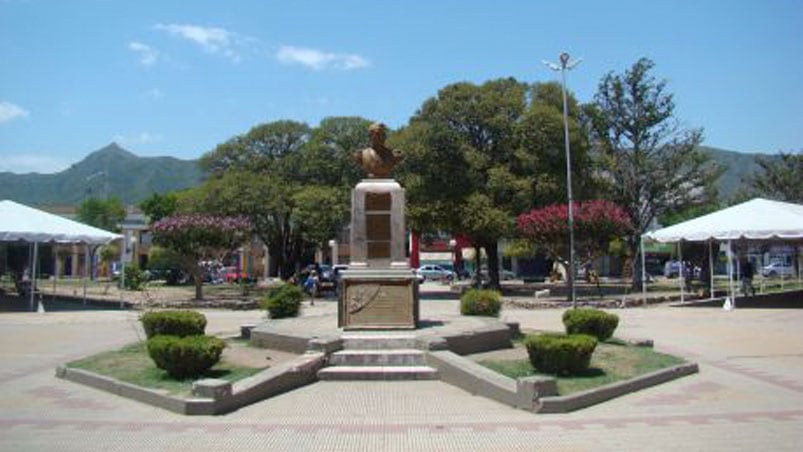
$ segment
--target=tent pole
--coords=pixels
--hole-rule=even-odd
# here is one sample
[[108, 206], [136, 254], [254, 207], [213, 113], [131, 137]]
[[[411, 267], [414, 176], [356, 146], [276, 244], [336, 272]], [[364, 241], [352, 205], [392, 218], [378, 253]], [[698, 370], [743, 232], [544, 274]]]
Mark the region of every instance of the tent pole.
[[[54, 303], [56, 298], [57, 282], [59, 270], [58, 252], [54, 252], [54, 264], [53, 285], [53, 289], [52, 300]], [[54, 243], [52, 247], [54, 250], [58, 245]]]
[[709, 270], [709, 296], [712, 300], [714, 297], [714, 276], [713, 261], [712, 240], [708, 240], [708, 248]]
[[679, 275], [678, 275], [680, 287], [680, 300], [682, 304], [685, 300], [684, 279], [685, 278], [684, 271], [684, 264], [682, 254], [682, 240], [678, 241], [678, 245], [679, 271]]
[[32, 260], [30, 268], [31, 268], [30, 275], [31, 275], [30, 284], [30, 308], [31, 312], [35, 312], [36, 309], [34, 301], [35, 301], [36, 283], [37, 276], [36, 267], [36, 263], [38, 259], [38, 242], [33, 242]]
[[643, 234], [640, 238], [641, 260], [641, 268], [642, 276], [641, 280], [642, 286], [642, 303], [646, 308], [647, 302], [647, 279], [645, 259], [644, 236], [643, 238]]
[[86, 306], [87, 302], [87, 285], [91, 264], [89, 250], [89, 245], [85, 243], [84, 253], [85, 251], [85, 266], [83, 286], [83, 305]]
[[728, 272], [728, 282], [729, 294], [731, 302], [731, 306], [735, 309], [735, 297], [733, 283], [733, 259], [732, 246], [732, 242], [729, 238], [727, 246]]

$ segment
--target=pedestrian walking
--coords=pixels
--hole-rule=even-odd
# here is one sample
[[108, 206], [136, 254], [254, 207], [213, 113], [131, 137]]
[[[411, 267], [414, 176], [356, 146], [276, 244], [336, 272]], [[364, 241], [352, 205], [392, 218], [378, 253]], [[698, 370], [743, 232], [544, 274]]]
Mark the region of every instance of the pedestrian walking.
[[310, 273], [305, 282], [304, 287], [306, 291], [310, 294], [311, 298], [310, 304], [313, 305], [319, 289], [320, 284], [320, 280], [317, 271], [313, 270]]

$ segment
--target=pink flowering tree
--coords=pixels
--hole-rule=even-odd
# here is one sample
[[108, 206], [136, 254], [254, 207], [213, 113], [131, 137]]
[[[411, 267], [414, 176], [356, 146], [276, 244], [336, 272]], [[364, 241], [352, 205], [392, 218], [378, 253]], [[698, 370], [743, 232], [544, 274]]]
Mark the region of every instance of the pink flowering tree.
[[[593, 200], [573, 204], [575, 251], [584, 261], [592, 261], [607, 249], [609, 243], [613, 240], [624, 236], [632, 230], [632, 225], [624, 209], [609, 201], [603, 200]], [[534, 249], [544, 253], [551, 259], [561, 264], [568, 272], [569, 250], [568, 205], [564, 204], [534, 209], [517, 217], [517, 228], [519, 233], [532, 244]]]
[[230, 252], [245, 242], [251, 229], [251, 223], [244, 217], [229, 217], [199, 214], [168, 216], [153, 224], [151, 230], [154, 236], [154, 243], [174, 251], [181, 256], [182, 267], [192, 275], [195, 282], [195, 300], [203, 300], [202, 284], [203, 280], [203, 269], [200, 263], [205, 260], [221, 259], [226, 253]]

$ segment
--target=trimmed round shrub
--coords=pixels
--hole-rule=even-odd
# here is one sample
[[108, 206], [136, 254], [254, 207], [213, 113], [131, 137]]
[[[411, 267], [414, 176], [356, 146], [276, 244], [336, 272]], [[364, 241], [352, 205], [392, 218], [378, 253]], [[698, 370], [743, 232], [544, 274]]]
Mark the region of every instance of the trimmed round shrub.
[[481, 316], [488, 316], [497, 317], [501, 308], [501, 295], [498, 291], [490, 290], [470, 289], [461, 296], [460, 303], [460, 311], [462, 315]]
[[530, 335], [525, 338], [524, 343], [532, 366], [539, 371], [544, 373], [569, 375], [578, 374], [588, 369], [591, 357], [597, 344], [597, 340], [592, 336], [579, 334], [575, 335], [567, 335], [556, 333], [547, 333], [536, 335]]
[[281, 318], [294, 317], [298, 316], [300, 310], [301, 302], [304, 297], [304, 293], [298, 286], [291, 284], [285, 284], [273, 290], [269, 296], [261, 301], [260, 306], [268, 311], [270, 318], [277, 319]]
[[222, 352], [225, 347], [225, 342], [217, 337], [203, 335], [187, 336], [183, 337], [168, 335], [159, 335], [147, 340], [148, 353], [158, 368], [165, 370], [172, 377], [176, 379], [184, 379], [202, 375], [219, 361]]
[[617, 315], [608, 313], [597, 309], [571, 309], [564, 312], [562, 319], [566, 329], [566, 334], [587, 334], [595, 337], [600, 341], [604, 341], [610, 338], [613, 334], [618, 325], [619, 319]]
[[147, 283], [147, 274], [136, 265], [128, 265], [124, 271], [124, 289], [137, 291], [142, 290], [143, 286]]
[[158, 335], [171, 335], [180, 337], [204, 334], [207, 321], [204, 315], [198, 312], [192, 311], [183, 311], [171, 310], [169, 311], [154, 311], [143, 314], [140, 318], [147, 338], [151, 338]]

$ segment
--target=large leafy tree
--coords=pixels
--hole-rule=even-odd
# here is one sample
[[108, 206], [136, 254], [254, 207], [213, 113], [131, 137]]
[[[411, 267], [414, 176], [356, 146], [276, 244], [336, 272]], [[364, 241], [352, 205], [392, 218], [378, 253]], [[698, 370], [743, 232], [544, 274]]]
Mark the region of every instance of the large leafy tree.
[[109, 231], [115, 231], [119, 230], [119, 225], [125, 218], [126, 213], [125, 208], [119, 198], [115, 197], [110, 197], [105, 199], [93, 198], [89, 198], [82, 202], [77, 211], [77, 217], [79, 221]]
[[356, 181], [359, 175], [349, 162], [350, 153], [367, 142], [367, 120], [360, 118], [326, 118], [314, 130], [305, 124], [289, 121], [279, 121], [258, 126], [244, 135], [233, 138], [202, 157], [202, 164], [209, 174], [208, 180], [190, 197], [197, 209], [231, 215], [246, 215], [250, 220], [255, 234], [267, 245], [271, 260], [271, 274], [287, 277], [294, 272], [304, 257], [333, 237], [348, 219], [348, 190]]
[[193, 215], [179, 215], [166, 217], [154, 223], [151, 228], [154, 236], [154, 242], [177, 253], [184, 269], [193, 275], [195, 286], [195, 300], [202, 300], [203, 267], [200, 263], [204, 260], [219, 260], [246, 241], [251, 227], [249, 221], [243, 217], [226, 217], [197, 214]]
[[803, 203], [803, 150], [796, 153], [780, 153], [777, 158], [760, 157], [756, 159], [760, 168], [759, 172], [748, 181], [751, 189], [755, 194], [773, 199], [794, 203]]
[[[565, 191], [565, 169], [553, 175], [552, 166], [565, 167], [562, 126], [561, 103], [556, 104], [553, 94], [557, 92], [554, 84], [544, 84], [533, 87], [510, 78], [489, 81], [480, 85], [464, 82], [447, 86], [425, 102], [407, 126], [392, 138], [394, 145], [402, 148], [405, 153], [399, 176], [408, 193], [408, 218], [412, 229], [424, 232], [446, 232], [467, 237], [477, 247], [485, 248], [488, 259], [490, 285], [499, 287], [497, 240], [512, 233], [516, 215], [535, 205], [553, 200]], [[573, 108], [571, 120], [572, 131], [573, 159], [577, 158], [576, 170], [584, 170], [585, 148], [576, 120], [577, 108]]]
[[622, 74], [609, 73], [601, 80], [593, 104], [586, 108], [593, 140], [604, 165], [604, 177], [608, 179], [609, 198], [626, 210], [634, 229], [625, 240], [633, 267], [634, 286], [640, 286], [639, 238], [656, 218], [666, 213], [682, 211], [691, 205], [708, 203], [714, 194], [710, 187], [720, 173], [707, 154], [699, 149], [702, 138], [702, 129], [687, 129], [681, 126], [674, 116], [675, 105], [672, 94], [667, 91], [666, 82], [657, 80], [651, 74], [654, 64], [648, 59], [641, 59]]

